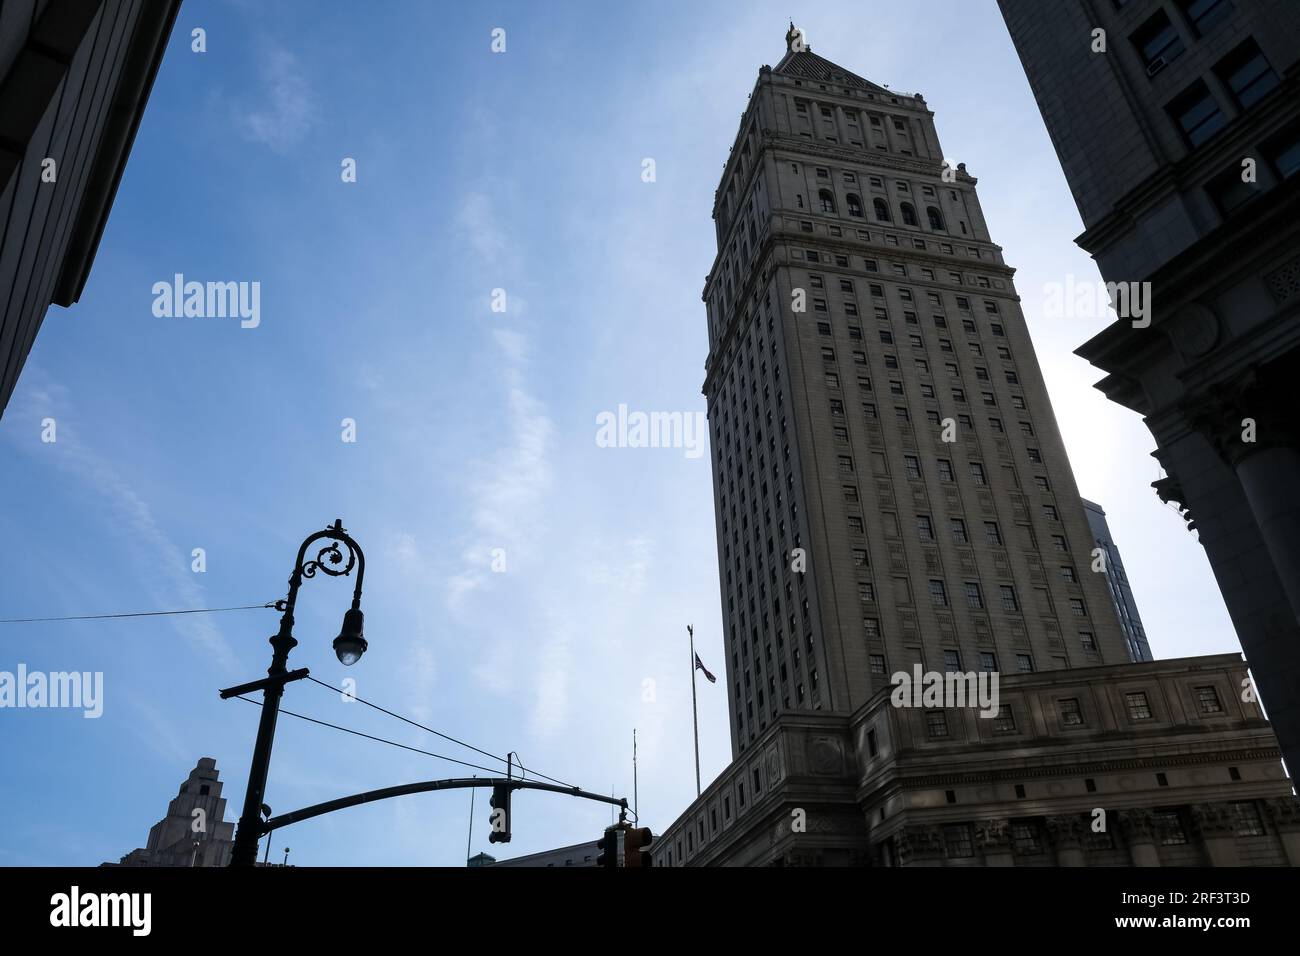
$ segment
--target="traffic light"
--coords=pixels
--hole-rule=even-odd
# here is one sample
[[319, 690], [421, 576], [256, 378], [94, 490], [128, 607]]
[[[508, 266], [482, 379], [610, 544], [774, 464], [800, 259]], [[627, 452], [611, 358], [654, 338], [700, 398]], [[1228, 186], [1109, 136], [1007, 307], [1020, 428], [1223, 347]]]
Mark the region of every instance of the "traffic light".
[[596, 862], [598, 867], [607, 868], [618, 868], [618, 844], [621, 828], [617, 826], [612, 826], [605, 829], [603, 838], [597, 842], [597, 847], [600, 852]]
[[649, 828], [630, 828], [625, 831], [624, 842], [624, 866], [630, 868], [640, 868], [651, 867], [653, 863], [652, 857], [647, 849], [651, 843], [653, 836]]
[[510, 809], [511, 789], [508, 785], [498, 784], [493, 786], [493, 791], [489, 803], [491, 810], [489, 821], [491, 830], [488, 837], [490, 843], [507, 843], [511, 841]]

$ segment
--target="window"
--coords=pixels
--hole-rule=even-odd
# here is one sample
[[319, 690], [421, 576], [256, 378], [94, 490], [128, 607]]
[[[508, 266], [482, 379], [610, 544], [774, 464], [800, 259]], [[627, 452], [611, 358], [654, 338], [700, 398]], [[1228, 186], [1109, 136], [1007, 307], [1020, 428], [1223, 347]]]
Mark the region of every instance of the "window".
[[1000, 706], [997, 714], [994, 719], [994, 733], [1014, 733], [1016, 730], [1016, 725], [1013, 706], [1007, 703]]
[[1077, 583], [1077, 578], [1075, 568], [1071, 565], [1060, 566], [1061, 577], [1068, 583]]
[[1073, 616], [1083, 617], [1087, 616], [1085, 607], [1082, 600], [1077, 598], [1071, 598], [1069, 602], [1070, 604], [1071, 612]]
[[1197, 697], [1200, 713], [1205, 714], [1221, 713], [1223, 709], [1216, 690], [1213, 686], [1202, 686], [1196, 688]]
[[1238, 47], [1216, 67], [1216, 72], [1226, 87], [1230, 89], [1237, 103], [1242, 110], [1248, 109], [1278, 85], [1279, 79], [1252, 38]]
[[1171, 118], [1181, 130], [1189, 146], [1195, 148], [1209, 139], [1226, 125], [1227, 120], [1216, 101], [1203, 81], [1198, 80], [1166, 108]]
[[907, 477], [913, 480], [922, 480], [922, 475], [919, 460], [916, 456], [907, 455], [905, 458], [905, 466]]
[[1098, 653], [1094, 635], [1090, 632], [1079, 632], [1080, 644], [1085, 655], [1094, 656]]
[[941, 214], [937, 208], [933, 206], [928, 206], [926, 210], [929, 225], [932, 231], [945, 231], [944, 222]]
[[917, 226], [918, 222], [914, 207], [909, 203], [905, 202], [900, 204], [900, 208], [903, 224], [909, 226]]
[[823, 189], [818, 192], [820, 209], [824, 213], [835, 213], [835, 204], [833, 194], [828, 190]]
[[883, 655], [873, 654], [870, 657], [870, 668], [873, 675], [881, 676], [885, 674], [885, 660]]
[[946, 593], [946, 589], [944, 583], [940, 580], [929, 580], [929, 589], [932, 601], [935, 606], [946, 607], [948, 603]]
[[875, 598], [874, 585], [870, 582], [859, 582], [858, 586], [859, 592], [860, 602], [864, 604], [871, 604], [875, 602]]
[[1015, 611], [1019, 610], [1018, 602], [1014, 587], [1010, 585], [1000, 585], [1001, 606], [1004, 610]]
[[839, 471], [846, 474], [853, 473], [854, 470], [851, 456], [838, 456]]
[[1197, 36], [1203, 36], [1217, 24], [1227, 18], [1233, 11], [1233, 4], [1227, 0], [1179, 0], [1179, 5]]
[[965, 824], [944, 825], [943, 832], [943, 838], [946, 857], [950, 859], [963, 858], [969, 858], [974, 857], [970, 826]]
[[970, 472], [973, 480], [976, 485], [984, 486], [987, 485], [987, 481], [984, 469], [981, 463], [972, 462], [970, 465]]
[[1185, 47], [1180, 35], [1163, 10], [1150, 17], [1133, 35], [1132, 41], [1138, 52], [1148, 75], [1153, 76], [1184, 52]]
[[1062, 725], [1067, 726], [1082, 726], [1084, 722], [1079, 700], [1075, 698], [1061, 699], [1059, 709]]
[[1174, 810], [1157, 810], [1152, 813], [1154, 828], [1161, 845], [1165, 846], [1182, 845], [1187, 843], [1187, 836], [1179, 813]]
[[1231, 807], [1235, 823], [1234, 832], [1236, 836], [1261, 836], [1265, 834], [1257, 806], [1252, 802], [1233, 802]]
[[943, 651], [944, 659], [944, 664], [947, 671], [952, 672], [961, 672], [960, 653], [954, 649], [946, 649]]
[[941, 481], [950, 482], [954, 480], [954, 476], [950, 460], [940, 459], [937, 462], [939, 478]]
[[952, 536], [955, 543], [965, 545], [969, 543], [965, 521], [956, 517], [950, 520], [950, 527]]
[[981, 665], [981, 669], [985, 672], [991, 673], [997, 671], [997, 666], [996, 655], [992, 652], [982, 651], [979, 653]]
[[1033, 672], [1034, 668], [1032, 656], [1025, 654], [1017, 654], [1016, 657], [1018, 671], [1025, 673]]
[[948, 730], [946, 718], [946, 714], [941, 710], [927, 711], [926, 718], [927, 734], [931, 739], [948, 737]]
[[887, 204], [880, 198], [873, 199], [873, 208], [875, 219], [878, 221], [887, 222], [892, 221]]
[[918, 533], [919, 538], [923, 541], [934, 541], [934, 536], [931, 518], [926, 515], [918, 515], [916, 520]]
[[1282, 179], [1288, 178], [1300, 170], [1300, 128], [1294, 125], [1265, 144], [1264, 152]]
[[1146, 692], [1129, 692], [1125, 696], [1127, 711], [1130, 720], [1140, 720], [1151, 719], [1152, 714]]
[[850, 192], [846, 197], [846, 202], [848, 214], [852, 217], [858, 218], [862, 218], [864, 214], [862, 203], [860, 197]]
[[[1037, 854], [1043, 852], [1043, 845], [1037, 824], [1030, 822], [1012, 822], [1011, 827], [1011, 833], [1014, 849], [1019, 854]], [[1018, 796], [1023, 796], [1023, 785], [1017, 785]]]
[[968, 607], [972, 609], [984, 609], [984, 602], [980, 585], [976, 582], [965, 582], [964, 587], [965, 594]]

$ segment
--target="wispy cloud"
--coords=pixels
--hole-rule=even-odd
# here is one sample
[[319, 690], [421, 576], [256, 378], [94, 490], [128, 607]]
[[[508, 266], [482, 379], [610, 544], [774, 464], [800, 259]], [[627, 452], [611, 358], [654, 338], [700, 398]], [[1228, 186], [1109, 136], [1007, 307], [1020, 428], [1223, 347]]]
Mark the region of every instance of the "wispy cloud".
[[276, 153], [285, 154], [303, 139], [319, 118], [318, 101], [294, 54], [282, 47], [268, 47], [261, 53], [260, 88], [262, 96], [257, 106], [239, 111], [236, 124], [247, 139], [265, 144]]
[[[76, 418], [69, 390], [29, 363], [22, 387], [16, 392], [6, 418], [39, 422], [48, 416], [56, 421], [56, 443], [39, 446], [51, 452], [47, 460], [77, 480], [86, 490], [100, 497], [107, 507], [112, 525], [124, 533], [116, 537], [126, 543], [142, 573], [143, 585], [160, 609], [206, 607], [206, 597], [190, 568], [190, 558], [164, 533], [145, 498], [90, 446], [73, 424]], [[172, 626], [209, 660], [228, 671], [234, 668], [236, 657], [214, 622], [200, 615], [171, 618]]]

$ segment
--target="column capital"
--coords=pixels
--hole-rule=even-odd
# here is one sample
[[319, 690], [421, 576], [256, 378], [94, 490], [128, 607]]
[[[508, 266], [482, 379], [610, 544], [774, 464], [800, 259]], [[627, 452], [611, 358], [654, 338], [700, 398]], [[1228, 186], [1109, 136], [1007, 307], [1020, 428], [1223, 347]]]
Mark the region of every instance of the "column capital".
[[1267, 799], [1261, 801], [1265, 812], [1269, 819], [1277, 829], [1290, 832], [1300, 831], [1300, 799], [1290, 795], [1286, 795]]
[[1150, 810], [1140, 808], [1118, 811], [1117, 815], [1119, 819], [1121, 830], [1129, 843], [1155, 842], [1156, 834], [1156, 828], [1154, 818]]
[[1228, 805], [1220, 803], [1193, 804], [1190, 808], [1191, 820], [1194, 828], [1202, 837], [1209, 838], [1235, 835], [1237, 820]]
[[1184, 403], [1184, 415], [1189, 425], [1204, 435], [1223, 460], [1234, 468], [1243, 460], [1259, 450], [1280, 445], [1295, 445], [1294, 424], [1288, 418], [1288, 412], [1292, 407], [1278, 389], [1274, 380], [1261, 374], [1259, 366], [1253, 366], [1232, 383], [1214, 386]]
[[1009, 821], [1005, 819], [977, 820], [975, 826], [975, 842], [980, 849], [986, 852], [1009, 852], [1011, 843]]
[[1059, 849], [1081, 848], [1089, 831], [1085, 816], [1078, 814], [1064, 815], [1050, 816], [1045, 819], [1045, 826], [1054, 846]]

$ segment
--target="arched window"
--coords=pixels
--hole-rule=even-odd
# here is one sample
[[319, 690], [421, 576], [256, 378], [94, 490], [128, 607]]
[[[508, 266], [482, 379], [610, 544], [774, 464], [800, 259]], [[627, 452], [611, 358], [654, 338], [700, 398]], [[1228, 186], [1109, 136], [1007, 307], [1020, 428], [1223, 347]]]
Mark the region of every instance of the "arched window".
[[910, 203], [904, 202], [900, 204], [900, 207], [903, 225], [914, 226], [918, 226], [918, 221], [913, 207]]
[[877, 198], [873, 200], [874, 215], [877, 221], [886, 222], [892, 221], [888, 206], [882, 199]]
[[853, 217], [859, 218], [863, 218], [863, 209], [860, 197], [850, 192], [846, 197], [848, 214]]
[[829, 190], [821, 189], [819, 193], [820, 210], [825, 213], [835, 213], [835, 203], [833, 195]]
[[944, 221], [940, 212], [936, 207], [932, 206], [927, 207], [927, 213], [930, 229], [938, 231], [945, 231]]

